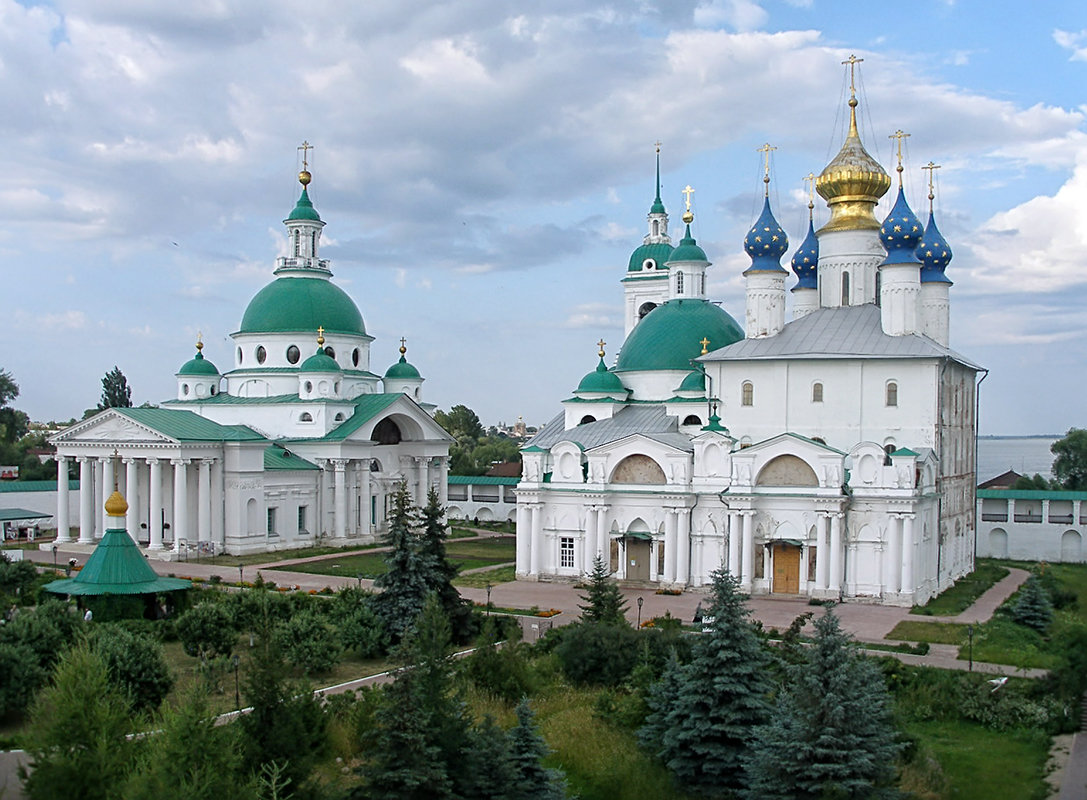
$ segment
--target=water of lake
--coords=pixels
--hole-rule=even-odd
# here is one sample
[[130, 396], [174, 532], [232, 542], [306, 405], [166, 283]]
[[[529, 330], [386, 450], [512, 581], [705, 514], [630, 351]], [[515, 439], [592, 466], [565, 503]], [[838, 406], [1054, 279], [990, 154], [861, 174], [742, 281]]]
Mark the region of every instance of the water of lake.
[[1024, 475], [1031, 476], [1038, 473], [1047, 478], [1052, 477], [1051, 469], [1053, 457], [1049, 447], [1058, 439], [1054, 438], [1034, 438], [1000, 437], [978, 439], [977, 462], [977, 475], [979, 483], [1011, 470]]

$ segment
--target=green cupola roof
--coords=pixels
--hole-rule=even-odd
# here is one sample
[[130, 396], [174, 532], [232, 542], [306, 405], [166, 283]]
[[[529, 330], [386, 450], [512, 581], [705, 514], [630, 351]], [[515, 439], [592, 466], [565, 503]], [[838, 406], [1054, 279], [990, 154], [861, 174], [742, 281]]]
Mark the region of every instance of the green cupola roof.
[[576, 393], [602, 393], [612, 395], [620, 395], [625, 397], [628, 392], [619, 377], [608, 369], [601, 354], [600, 360], [595, 370], [584, 376], [577, 388]]
[[679, 392], [705, 392], [705, 373], [700, 370], [694, 370], [685, 377], [678, 388]]
[[320, 222], [321, 220], [311, 201], [308, 196], [308, 188], [304, 185], [300, 196], [294, 208], [289, 215], [286, 221], [296, 221], [300, 220]]
[[196, 345], [197, 351], [195, 356], [184, 364], [178, 371], [177, 376], [211, 376], [218, 377], [220, 374], [215, 365], [204, 357], [202, 353], [203, 343], [199, 338]]
[[336, 361], [326, 353], [323, 348], [324, 340], [323, 334], [318, 337], [318, 346], [315, 354], [303, 361], [300, 367], [300, 372], [321, 372], [325, 373], [336, 372], [334, 373], [342, 372], [342, 369]]
[[264, 287], [250, 302], [243, 316], [239, 333], [311, 332], [322, 324], [327, 332], [366, 335], [363, 318], [353, 300], [342, 289], [323, 277], [281, 277]]
[[702, 262], [709, 263], [704, 251], [696, 242], [691, 233], [690, 224], [687, 224], [685, 236], [680, 242], [678, 246], [674, 248], [668, 259], [669, 263], [682, 262]]
[[692, 368], [691, 362], [704, 352], [701, 342], [706, 339], [708, 348], [715, 350], [744, 339], [743, 330], [731, 316], [717, 305], [702, 299], [683, 298], [671, 300], [653, 309], [631, 332], [623, 346], [615, 368], [615, 372], [666, 370], [689, 372]]
[[418, 380], [422, 377], [418, 370], [406, 360], [406, 339], [401, 339], [400, 356], [399, 361], [389, 367], [384, 376], [386, 379], [401, 379]]

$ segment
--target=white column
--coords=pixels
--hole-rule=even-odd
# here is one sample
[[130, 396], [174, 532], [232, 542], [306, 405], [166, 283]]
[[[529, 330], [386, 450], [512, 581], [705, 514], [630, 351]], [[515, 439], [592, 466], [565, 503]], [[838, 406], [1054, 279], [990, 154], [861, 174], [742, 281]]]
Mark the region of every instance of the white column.
[[686, 586], [690, 581], [690, 509], [677, 509], [676, 514], [676, 582]]
[[112, 455], [102, 459], [103, 474], [102, 485], [102, 497], [103, 501], [101, 507], [97, 510], [100, 515], [101, 523], [96, 533], [96, 538], [101, 538], [107, 529], [107, 525], [112, 524], [105, 510], [105, 501], [111, 494], [114, 489], [115, 477], [115, 465]]
[[334, 525], [334, 534], [337, 539], [344, 539], [346, 532], [346, 516], [347, 512], [346, 503], [345, 468], [346, 460], [336, 459], [333, 463], [335, 472], [334, 505], [335, 520]]
[[94, 470], [92, 458], [85, 456], [81, 456], [77, 458], [80, 468], [80, 530], [78, 542], [82, 544], [92, 544], [94, 540]]
[[913, 543], [914, 535], [913, 531], [915, 514], [906, 514], [903, 518], [902, 545], [902, 558], [901, 591], [907, 594], [912, 594], [915, 589], [913, 564], [914, 558], [914, 547]]
[[449, 459], [445, 457], [438, 458], [439, 480], [439, 491], [441, 504], [444, 506], [448, 505], [448, 475]]
[[424, 457], [416, 458], [417, 472], [417, 488], [416, 504], [422, 508], [427, 502], [428, 484], [428, 466], [429, 458]]
[[597, 518], [600, 512], [597, 506], [589, 506], [586, 511], [583, 540], [583, 563], [582, 572], [589, 573], [593, 568], [594, 561], [597, 554], [597, 533], [598, 529]]
[[57, 464], [57, 532], [56, 543], [68, 543], [72, 541], [70, 528], [68, 460], [67, 456], [57, 456], [55, 460]]
[[217, 458], [212, 460], [211, 467], [211, 499], [212, 507], [211, 536], [212, 540], [221, 546], [216, 549], [221, 551], [225, 541], [225, 507], [223, 494], [224, 490], [222, 459]]
[[126, 499], [129, 509], [127, 516], [127, 532], [134, 542], [139, 542], [140, 522], [140, 516], [139, 480], [138, 473], [139, 459], [129, 457], [123, 459], [126, 469]]
[[516, 510], [517, 517], [516, 524], [516, 565], [515, 570], [516, 574], [526, 574], [529, 569], [531, 542], [532, 533], [531, 528], [530, 509], [524, 503], [518, 503]]
[[752, 590], [754, 549], [753, 545], [753, 528], [754, 510], [743, 511], [743, 526], [741, 560], [741, 588], [747, 591]]
[[816, 558], [816, 572], [815, 587], [818, 591], [827, 589], [829, 548], [827, 542], [829, 534], [830, 517], [824, 514], [818, 518], [818, 523], [816, 527], [816, 539], [817, 543]]
[[174, 542], [179, 543], [181, 539], [185, 539], [187, 543], [191, 542], [191, 538], [188, 520], [188, 497], [187, 466], [189, 462], [187, 459], [172, 459], [171, 462], [174, 468], [174, 495], [173, 502], [174, 516], [172, 529]]
[[665, 509], [665, 548], [664, 581], [670, 584], [676, 582], [677, 527], [675, 509]]
[[843, 514], [834, 512], [831, 516], [830, 545], [829, 584], [828, 588], [836, 593], [842, 592], [843, 560], [841, 525]]
[[742, 518], [739, 512], [733, 510], [729, 515], [728, 546], [728, 571], [734, 577], [739, 577], [741, 568], [742, 532]]
[[211, 527], [211, 483], [210, 479], [211, 459], [200, 459], [198, 469], [198, 542], [212, 542]]
[[649, 580], [654, 582], [660, 580], [660, 576], [657, 571], [659, 562], [659, 548], [661, 544], [660, 539], [654, 538], [651, 542], [651, 561], [649, 571]]
[[597, 549], [603, 559], [610, 573], [611, 565], [611, 553], [609, 531], [607, 523], [607, 513], [609, 508], [606, 504], [598, 507], [596, 537], [597, 535]]
[[149, 550], [161, 550], [163, 546], [163, 534], [162, 523], [163, 519], [162, 484], [162, 462], [156, 458], [148, 458], [149, 468], [149, 516], [148, 520], [149, 536]]
[[369, 536], [372, 532], [371, 515], [371, 484], [370, 459], [364, 459], [359, 464], [360, 492], [362, 516], [360, 528], [360, 533], [365, 536]]
[[540, 570], [541, 562], [541, 551], [543, 534], [542, 527], [543, 518], [542, 509], [542, 504], [535, 503], [530, 506], [531, 518], [530, 557], [529, 570], [529, 574], [538, 575]]

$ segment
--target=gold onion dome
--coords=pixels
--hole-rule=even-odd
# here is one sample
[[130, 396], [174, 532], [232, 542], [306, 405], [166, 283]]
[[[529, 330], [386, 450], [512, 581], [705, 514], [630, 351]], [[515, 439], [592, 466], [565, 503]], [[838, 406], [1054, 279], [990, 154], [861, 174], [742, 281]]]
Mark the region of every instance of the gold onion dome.
[[124, 498], [119, 491], [114, 490], [105, 502], [104, 507], [107, 515], [113, 517], [122, 517], [126, 515], [129, 506]]
[[884, 169], [866, 150], [860, 140], [856, 120], [857, 98], [851, 97], [849, 102], [850, 108], [850, 123], [847, 138], [838, 154], [824, 169], [816, 180], [816, 191], [826, 200], [831, 212], [831, 219], [821, 229], [819, 233], [844, 230], [878, 230], [880, 226], [874, 215], [875, 206], [890, 187], [891, 179]]

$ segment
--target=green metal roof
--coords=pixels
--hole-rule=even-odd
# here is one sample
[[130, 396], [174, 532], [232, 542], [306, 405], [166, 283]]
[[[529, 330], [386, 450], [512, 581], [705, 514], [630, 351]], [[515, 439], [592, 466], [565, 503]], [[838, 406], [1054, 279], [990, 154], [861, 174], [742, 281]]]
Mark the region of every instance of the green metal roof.
[[295, 454], [282, 446], [272, 445], [265, 449], [263, 455], [263, 465], [265, 470], [321, 470], [317, 465]]
[[705, 382], [705, 373], [700, 370], [692, 370], [683, 380], [678, 388], [678, 391], [704, 392], [706, 387]]
[[297, 394], [291, 394], [260, 397], [241, 397], [221, 392], [213, 396], [201, 399], [195, 399], [177, 400], [172, 398], [162, 402], [172, 405], [179, 404], [187, 404], [200, 405], [204, 404], [219, 405], [277, 405], [287, 403], [313, 403], [318, 401], [301, 399]]
[[[27, 481], [4, 481], [0, 482], [0, 493], [19, 492], [42, 492], [57, 491], [57, 480], [29, 480]], [[79, 490], [79, 479], [69, 480], [69, 490]]]
[[648, 259], [652, 259], [656, 265], [655, 269], [666, 273], [665, 263], [670, 260], [674, 248], [671, 244], [661, 243], [643, 244], [634, 250], [629, 260], [628, 267], [628, 272], [643, 272], [643, 264]]
[[221, 425], [187, 410], [181, 410], [158, 408], [116, 408], [115, 411], [168, 437], [183, 442], [208, 441], [260, 441], [265, 438], [245, 425]]
[[341, 373], [342, 369], [336, 361], [319, 347], [318, 350], [312, 355], [303, 361], [300, 367], [300, 372], [337, 373]]
[[43, 587], [46, 591], [65, 595], [144, 594], [174, 591], [191, 588], [191, 581], [183, 579], [163, 578], [156, 575], [144, 556], [124, 529], [111, 528], [107, 530], [76, 577], [52, 582]]
[[180, 368], [177, 374], [178, 376], [189, 375], [197, 375], [218, 376], [219, 372], [213, 363], [206, 359], [200, 351]]
[[685, 236], [671, 254], [668, 260], [669, 263], [688, 262], [709, 262], [703, 249], [697, 245], [696, 240], [692, 237], [689, 223], [686, 227], [686, 232]]
[[702, 353], [701, 339], [709, 339], [709, 349], [714, 350], [745, 339], [743, 330], [731, 316], [717, 305], [702, 299], [673, 299], [655, 308], [638, 323], [622, 346], [615, 371], [680, 370], [688, 373], [692, 368], [691, 362]]
[[42, 519], [51, 517], [51, 514], [45, 513], [19, 508], [0, 508], [0, 522], [8, 521], [34, 519]]
[[594, 371], [587, 374], [580, 382], [576, 391], [581, 392], [616, 394], [626, 398], [629, 393], [619, 377], [608, 369], [602, 356], [599, 363]]
[[308, 189], [304, 186], [295, 207], [287, 218], [287, 221], [298, 220], [321, 221], [319, 216], [308, 196]]
[[402, 393], [391, 393], [387, 394], [374, 394], [362, 395], [354, 401], [354, 410], [353, 415], [325, 436], [311, 439], [303, 438], [286, 438], [278, 441], [282, 443], [322, 441], [343, 441], [350, 435], [376, 416], [381, 413], [403, 395]]
[[419, 371], [407, 361], [404, 355], [401, 355], [399, 361], [389, 367], [385, 374], [384, 378], [403, 379], [417, 379], [421, 378]]
[[259, 291], [250, 302], [244, 314], [238, 333], [291, 332], [315, 334], [320, 326], [328, 333], [366, 334], [363, 318], [357, 306], [345, 291], [325, 278], [316, 277], [279, 277]]
[[515, 486], [520, 482], [520, 478], [516, 477], [474, 476], [463, 476], [449, 475], [447, 480], [449, 485], [496, 485]]
[[1056, 500], [1087, 500], [1087, 491], [1047, 490], [1016, 490], [978, 489], [976, 493], [978, 498], [989, 499]]
[[890, 454], [892, 457], [896, 456], [917, 457], [919, 454], [907, 448], [902, 447], [896, 450]]

